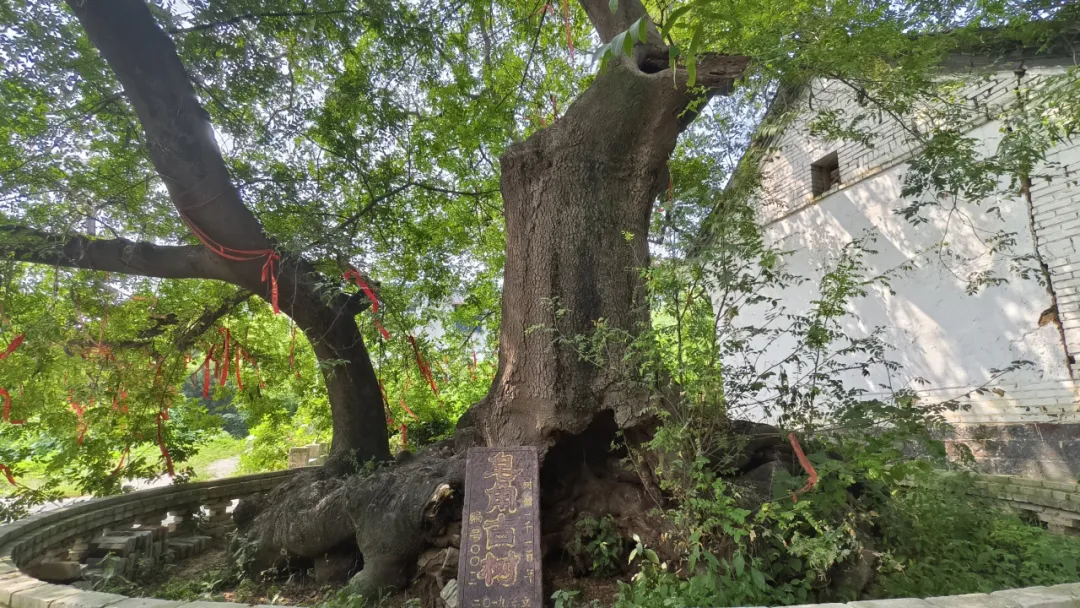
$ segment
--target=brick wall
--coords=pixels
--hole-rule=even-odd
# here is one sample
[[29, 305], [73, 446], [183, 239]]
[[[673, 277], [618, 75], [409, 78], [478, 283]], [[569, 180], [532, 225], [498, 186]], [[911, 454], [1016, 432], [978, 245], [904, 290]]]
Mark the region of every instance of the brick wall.
[[1048, 158], [1050, 166], [1043, 171], [1054, 175], [1052, 179], [1035, 179], [1032, 184], [1031, 193], [1035, 230], [1042, 259], [1049, 268], [1053, 288], [1057, 301], [1057, 309], [1069, 355], [1074, 357], [1080, 350], [1080, 245], [1080, 191], [1076, 178], [1080, 165], [1080, 142], [1074, 141], [1067, 145], [1056, 148]]
[[1029, 479], [1015, 476], [993, 475], [979, 475], [976, 484], [977, 491], [988, 497], [1001, 501], [1007, 506], [1045, 523], [1051, 532], [1073, 535], [1080, 535], [1080, 484]]
[[[841, 82], [817, 80], [801, 91], [794, 107], [805, 108], [772, 143], [776, 151], [768, 157], [763, 168], [763, 195], [760, 206], [762, 222], [766, 224], [816, 203], [812, 191], [810, 164], [835, 151], [839, 160], [842, 185], [849, 185], [903, 162], [918, 152], [920, 146], [903, 123], [886, 114], [875, 115], [863, 124], [863, 128], [874, 124], [874, 135], [869, 145], [857, 141], [828, 142], [809, 135], [812, 121], [822, 107], [837, 110], [849, 118], [864, 114], [874, 114], [874, 107], [858, 103], [852, 90]], [[986, 74], [971, 74], [967, 83], [950, 96], [953, 102], [966, 104], [972, 107], [970, 129], [986, 123], [995, 112], [1012, 100], [1018, 80], [1010, 69]], [[1026, 87], [1037, 87], [1048, 75], [1061, 73], [1063, 68], [1030, 69], [1019, 82]]]
[[[880, 252], [868, 257], [872, 271], [885, 272], [903, 262], [914, 262], [918, 268], [891, 282], [895, 293], [877, 289], [853, 304], [849, 334], [865, 334], [877, 326], [885, 328], [885, 340], [897, 350], [889, 355], [903, 366], [900, 372], [861, 379], [852, 375], [851, 385], [866, 390], [868, 397], [883, 396], [881, 385], [913, 389], [928, 403], [956, 399], [968, 408], [949, 416], [960, 430], [951, 447], [970, 449], [991, 471], [1073, 481], [1080, 475], [1080, 388], [1073, 376], [1073, 356], [1080, 351], [1080, 183], [1080, 141], [1053, 149], [1047, 164], [1035, 171], [1030, 204], [1020, 195], [996, 197], [966, 210], [962, 220], [931, 210], [929, 223], [914, 226], [895, 213], [910, 202], [899, 196], [904, 174], [919, 148], [905, 126], [887, 114], [870, 118], [876, 130], [869, 145], [858, 142], [827, 142], [810, 135], [811, 120], [822, 107], [842, 111], [847, 118], [874, 110], [857, 102], [851, 90], [840, 82], [813, 82], [790, 106], [803, 109], [784, 131], [769, 142], [770, 152], [763, 164], [763, 190], [757, 201], [759, 220], [770, 244], [796, 252], [789, 260], [794, 273], [812, 280], [774, 295], [800, 313], [817, 295], [816, 281], [843, 245], [866, 231], [878, 239], [869, 246]], [[969, 135], [979, 140], [982, 153], [994, 153], [1000, 138], [1000, 125], [993, 120], [995, 109], [1013, 101], [1016, 85], [1037, 88], [1049, 76], [1065, 69], [1049, 60], [1029, 65], [1019, 80], [1010, 64], [988, 74], [971, 75], [951, 98], [970, 107]], [[1052, 293], [1036, 281], [1018, 278], [1003, 256], [994, 256], [980, 236], [1003, 228], [1016, 234], [1015, 255], [1036, 254], [1049, 271]], [[840, 186], [816, 198], [812, 193], [812, 164], [835, 151], [842, 179]], [[988, 269], [1010, 281], [968, 296], [961, 276]], [[1035, 365], [996, 377], [995, 371], [1019, 359]], [[937, 240], [947, 243], [955, 258], [928, 253]], [[1056, 302], [1059, 325], [1046, 312]], [[986, 212], [991, 207], [1000, 210], [1002, 218]], [[972, 392], [977, 387], [991, 388], [990, 392]]]

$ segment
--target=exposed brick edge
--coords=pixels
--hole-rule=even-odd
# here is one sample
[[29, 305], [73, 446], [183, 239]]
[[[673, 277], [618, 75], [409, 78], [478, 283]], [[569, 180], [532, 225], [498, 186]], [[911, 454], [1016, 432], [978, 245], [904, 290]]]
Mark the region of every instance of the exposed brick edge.
[[216, 500], [239, 498], [271, 490], [295, 474], [311, 468], [300, 468], [281, 471], [169, 486], [85, 501], [53, 511], [34, 515], [0, 527], [0, 608], [180, 608], [205, 608], [208, 604], [216, 608], [242, 608], [244, 604], [199, 601], [183, 602], [149, 599], [132, 600], [122, 595], [80, 590], [70, 586], [45, 583], [22, 572], [18, 565], [79, 535], [87, 534], [107, 526], [126, 523], [143, 514], [186, 508], [195, 508]]
[[1015, 476], [982, 474], [977, 476], [976, 485], [977, 491], [982, 495], [1002, 501], [1006, 505], [1016, 509], [1047, 523], [1051, 531], [1065, 534], [1080, 535], [1080, 484], [1075, 483], [1023, 478]]

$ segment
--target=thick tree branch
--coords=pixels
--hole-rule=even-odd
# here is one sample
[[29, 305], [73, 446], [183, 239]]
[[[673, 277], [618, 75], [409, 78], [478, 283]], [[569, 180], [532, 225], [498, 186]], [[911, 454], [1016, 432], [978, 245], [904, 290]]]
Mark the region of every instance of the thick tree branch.
[[215, 309], [206, 309], [203, 314], [188, 324], [186, 328], [179, 332], [174, 339], [174, 344], [178, 350], [183, 351], [192, 346], [197, 338], [210, 329], [224, 316], [232, 312], [235, 307], [251, 298], [254, 294], [249, 291], [240, 289], [233, 295], [227, 298]]
[[202, 246], [164, 246], [124, 239], [93, 239], [82, 235], [62, 236], [24, 227], [7, 225], [0, 227], [0, 253], [16, 261], [169, 279], [183, 278], [229, 280], [231, 275], [223, 260], [215, 256]]
[[[258, 221], [244, 204], [231, 180], [207, 115], [199, 101], [171, 40], [158, 25], [143, 0], [67, 0], [68, 5], [80, 21], [89, 38], [117, 77], [132, 105], [146, 134], [151, 161], [162, 178], [177, 209], [217, 243], [236, 250], [261, 250], [272, 248]], [[245, 286], [254, 287], [258, 283], [259, 265], [253, 261], [245, 273]]]
[[[626, 30], [641, 17], [647, 16], [647, 12], [640, 0], [618, 0], [618, 6], [616, 11], [612, 14], [608, 0], [578, 0], [604, 43], [610, 42], [614, 36]], [[649, 21], [647, 40], [649, 45], [664, 45], [655, 26]]]
[[[351, 470], [356, 462], [390, 459], [383, 405], [375, 373], [355, 320], [320, 297], [317, 273], [305, 259], [286, 255], [276, 259], [274, 243], [264, 234], [260, 223], [242, 201], [218, 147], [208, 115], [202, 107], [170, 37], [159, 26], [143, 0], [65, 0], [121, 84], [143, 127], [150, 158], [180, 215], [207, 246], [201, 255], [220, 256], [219, 265], [228, 269], [228, 281], [274, 301], [305, 331], [319, 359], [344, 363], [324, 372], [333, 418], [332, 472]], [[273, 271], [275, 280], [264, 275], [263, 268]]]

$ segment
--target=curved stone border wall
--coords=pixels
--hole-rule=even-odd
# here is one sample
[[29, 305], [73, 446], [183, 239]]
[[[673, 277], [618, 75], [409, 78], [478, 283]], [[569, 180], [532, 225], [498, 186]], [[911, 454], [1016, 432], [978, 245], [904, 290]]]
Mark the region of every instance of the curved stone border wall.
[[[271, 490], [302, 469], [282, 471], [162, 487], [87, 501], [53, 511], [34, 515], [0, 527], [0, 608], [167, 608], [241, 608], [242, 604], [203, 601], [183, 602], [141, 598], [128, 598], [121, 595], [82, 590], [72, 586], [49, 584], [22, 571], [50, 550], [78, 545], [80, 541], [109, 530], [109, 534], [137, 534], [159, 553], [168, 534], [178, 532], [191, 524], [196, 513], [205, 510], [211, 534], [228, 532], [232, 517], [226, 512], [233, 500]], [[162, 524], [167, 518], [172, 522], [166, 531]]]
[[[211, 531], [228, 531], [226, 507], [235, 499], [271, 490], [302, 469], [290, 470], [204, 482], [170, 486], [88, 501], [50, 512], [36, 515], [0, 527], [0, 608], [246, 608], [243, 604], [201, 601], [185, 602], [143, 598], [129, 598], [121, 595], [82, 590], [71, 586], [50, 584], [26, 574], [21, 569], [49, 551], [105, 530], [115, 530], [109, 534], [121, 534], [142, 529], [161, 531], [167, 513], [172, 521], [169, 531], [178, 531], [196, 510], [207, 509]], [[979, 491], [1012, 507], [1029, 513], [1048, 524], [1052, 531], [1080, 534], [1080, 485], [993, 475], [979, 475], [977, 483]], [[1080, 583], [997, 591], [989, 594], [973, 594], [922, 599], [895, 599], [812, 605], [818, 608], [1080, 608]], [[259, 606], [255, 608], [292, 608], [280, 606]]]
[[1005, 504], [1047, 524], [1049, 530], [1056, 533], [1074, 535], [1080, 535], [1080, 484], [1030, 479], [1012, 476], [998, 475], [978, 475], [976, 483], [978, 490], [986, 496], [1000, 500]]

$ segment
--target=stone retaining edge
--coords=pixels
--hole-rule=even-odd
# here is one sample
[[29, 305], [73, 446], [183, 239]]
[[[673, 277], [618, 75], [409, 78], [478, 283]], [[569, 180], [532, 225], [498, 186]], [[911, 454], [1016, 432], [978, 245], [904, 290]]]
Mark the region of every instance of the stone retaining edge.
[[[93, 500], [34, 516], [0, 527], [0, 608], [246, 608], [245, 604], [201, 601], [184, 602], [144, 598], [129, 598], [122, 595], [80, 590], [70, 586], [47, 583], [24, 574], [17, 565], [21, 555], [30, 557], [75, 535], [133, 518], [141, 513], [182, 508], [216, 499], [235, 498], [270, 490], [292, 475], [311, 468], [298, 468], [289, 470], [158, 488]], [[919, 599], [906, 598], [795, 606], [790, 608], [1080, 608], [1080, 582], [1053, 586], [1003, 590], [985, 594], [970, 594]], [[1067, 527], [1080, 531], [1080, 485], [996, 475], [977, 475], [976, 488], [984, 495], [1036, 514], [1044, 513], [1076, 524]], [[259, 605], [254, 608], [289, 608], [293, 607]]]
[[1004, 506], [1011, 507], [1045, 523], [1050, 531], [1061, 534], [1080, 535], [1080, 484], [1046, 480], [1030, 479], [1014, 476], [981, 474], [976, 476], [975, 487], [979, 494], [1002, 502]]
[[[37, 514], [0, 527], [0, 608], [189, 608], [248, 608], [245, 604], [202, 601], [183, 602], [144, 598], [129, 598], [122, 595], [81, 590], [71, 586], [48, 583], [29, 576], [20, 570], [19, 564], [78, 535], [90, 533], [106, 526], [129, 522], [141, 514], [196, 508], [209, 501], [238, 498], [271, 490], [295, 474], [312, 468], [308, 467], [208, 481], [167, 486], [85, 501], [49, 512]], [[276, 606], [272, 608], [293, 608]]]

